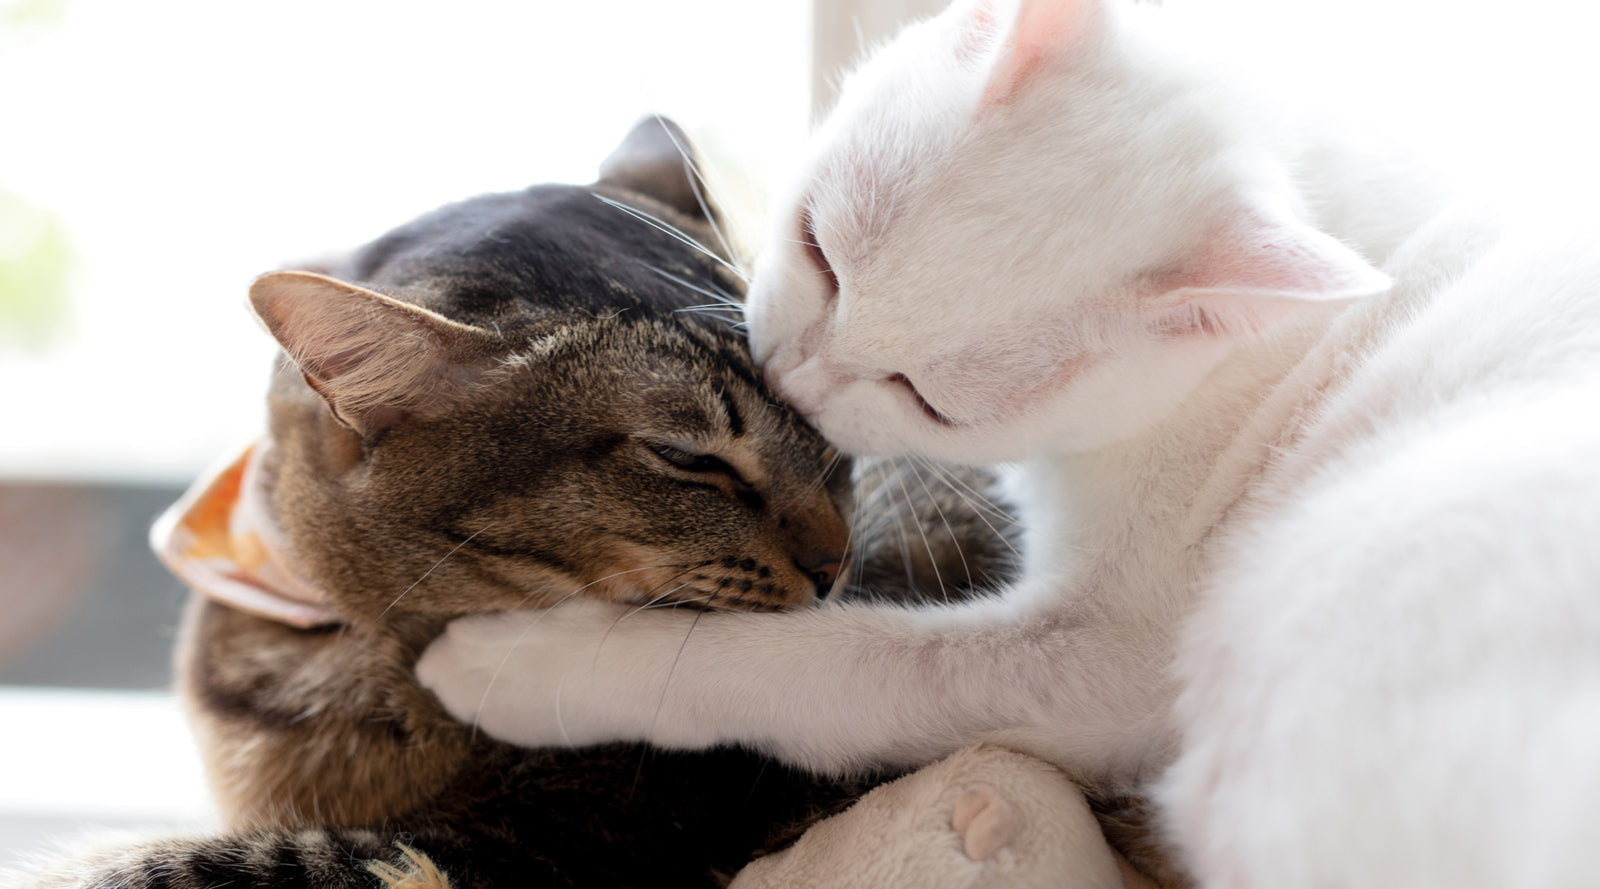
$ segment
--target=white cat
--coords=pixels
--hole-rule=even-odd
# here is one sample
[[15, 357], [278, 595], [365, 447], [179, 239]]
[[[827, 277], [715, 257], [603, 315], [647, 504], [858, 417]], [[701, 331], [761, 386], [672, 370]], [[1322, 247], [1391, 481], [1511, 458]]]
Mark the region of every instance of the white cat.
[[1247, 100], [1247, 93], [1161, 34], [1160, 10], [1125, 9], [1108, 0], [1020, 0], [1020, 9], [966, 4], [904, 33], [850, 80], [759, 266], [749, 311], [755, 345], [775, 388], [845, 449], [966, 461], [1022, 461], [1015, 481], [1029, 533], [1025, 579], [996, 600], [926, 612], [856, 605], [777, 615], [618, 614], [593, 603], [457, 623], [418, 668], [452, 711], [514, 742], [540, 745], [641, 737], [672, 747], [743, 741], [815, 770], [923, 762], [982, 738], [1042, 756], [1096, 782], [1134, 782], [1158, 776], [1169, 827], [1203, 886], [1593, 886], [1600, 833], [1600, 251], [1593, 231], [1519, 234], [1474, 211], [1452, 208], [1412, 170]]

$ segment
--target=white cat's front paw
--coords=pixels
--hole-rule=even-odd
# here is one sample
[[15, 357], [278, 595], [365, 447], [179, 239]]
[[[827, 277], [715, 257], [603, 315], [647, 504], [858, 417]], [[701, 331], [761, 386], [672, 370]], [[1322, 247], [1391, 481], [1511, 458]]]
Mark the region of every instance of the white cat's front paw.
[[455, 719], [472, 724], [493, 737], [523, 746], [578, 746], [609, 741], [645, 739], [664, 689], [665, 673], [656, 661], [688, 631], [676, 625], [692, 616], [663, 612], [634, 613], [632, 609], [596, 602], [574, 601], [546, 611], [476, 615], [454, 621], [424, 653], [416, 668], [420, 684], [432, 691]]

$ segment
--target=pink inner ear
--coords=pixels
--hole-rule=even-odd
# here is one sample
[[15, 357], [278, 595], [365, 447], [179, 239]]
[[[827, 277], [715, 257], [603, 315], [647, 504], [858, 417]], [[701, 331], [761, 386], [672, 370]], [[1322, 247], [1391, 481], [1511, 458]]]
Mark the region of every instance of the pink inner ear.
[[1154, 315], [1153, 327], [1163, 336], [1206, 335], [1257, 333], [1314, 304], [1361, 298], [1384, 291], [1392, 282], [1344, 244], [1288, 214], [1263, 205], [1242, 209], [1216, 226], [1175, 271], [1152, 282], [1143, 303]]
[[993, 0], [983, 0], [974, 7], [961, 27], [955, 52], [957, 62], [964, 67], [973, 65], [984, 57], [993, 45], [999, 33], [998, 23], [993, 8]]
[[986, 106], [1009, 104], [1025, 84], [1053, 57], [1068, 53], [1082, 41], [1098, 12], [1098, 0], [1021, 0], [1015, 26], [985, 89], [981, 103]]

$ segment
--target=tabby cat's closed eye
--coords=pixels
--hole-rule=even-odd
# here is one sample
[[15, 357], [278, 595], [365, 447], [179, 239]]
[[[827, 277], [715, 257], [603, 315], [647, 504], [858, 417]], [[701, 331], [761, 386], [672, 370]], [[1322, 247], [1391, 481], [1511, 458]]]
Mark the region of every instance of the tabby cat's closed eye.
[[657, 441], [647, 442], [646, 447], [664, 462], [682, 471], [694, 473], [719, 473], [729, 477], [741, 485], [749, 485], [736, 469], [726, 461], [713, 455], [701, 453], [680, 445]]

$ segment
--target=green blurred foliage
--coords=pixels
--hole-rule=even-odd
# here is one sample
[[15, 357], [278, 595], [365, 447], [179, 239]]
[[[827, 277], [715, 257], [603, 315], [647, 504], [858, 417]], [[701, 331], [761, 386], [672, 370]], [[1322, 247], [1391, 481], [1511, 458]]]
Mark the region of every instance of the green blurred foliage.
[[[66, 317], [71, 251], [64, 227], [55, 216], [0, 187], [0, 347], [19, 345], [34, 348], [45, 346]], [[64, 19], [69, 0], [0, 0], [0, 47], [14, 40], [30, 40], [57, 27]], [[16, 171], [0, 171], [0, 175], [13, 176]]]
[[0, 188], [0, 345], [44, 346], [66, 316], [71, 251], [63, 227], [55, 217]]
[[57, 24], [64, 16], [69, 0], [0, 0], [0, 29], [8, 29]]

